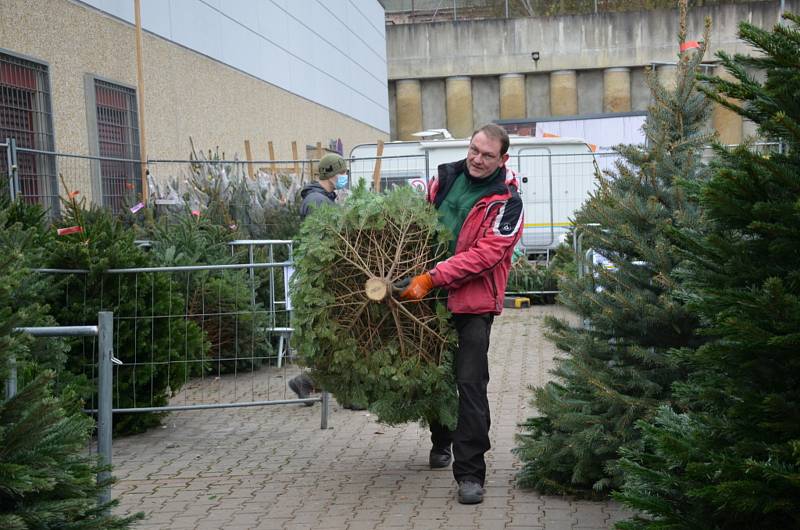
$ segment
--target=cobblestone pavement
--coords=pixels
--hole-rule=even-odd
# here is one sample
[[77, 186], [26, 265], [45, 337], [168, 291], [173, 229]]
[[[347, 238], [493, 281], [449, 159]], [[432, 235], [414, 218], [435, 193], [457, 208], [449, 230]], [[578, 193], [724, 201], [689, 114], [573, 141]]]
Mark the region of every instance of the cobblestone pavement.
[[[492, 413], [492, 449], [487, 455], [488, 466], [485, 501], [480, 505], [464, 506], [455, 501], [455, 485], [450, 469], [434, 470], [428, 469], [429, 432], [414, 423], [396, 428], [378, 424], [369, 413], [346, 410], [332, 403], [328, 430], [320, 430], [320, 404], [309, 407], [297, 404], [262, 407], [176, 412], [167, 417], [162, 428], [114, 441], [115, 486], [112, 494], [121, 501], [118, 513], [144, 511], [148, 517], [138, 528], [169, 529], [337, 529], [348, 530], [399, 529], [574, 529], [585, 530], [607, 528], [627, 515], [616, 502], [596, 503], [542, 495], [513, 487], [513, 481], [520, 464], [512, 453], [517, 425], [531, 414], [528, 385], [541, 385], [547, 380], [556, 350], [542, 335], [542, 319], [546, 314], [567, 315], [557, 306], [539, 306], [526, 309], [509, 309], [495, 321], [491, 339], [489, 397]], [[259, 370], [260, 377], [271, 377], [269, 396], [285, 392], [285, 380], [297, 371], [293, 365], [285, 370]], [[237, 392], [248, 385], [246, 377], [236, 379]], [[231, 380], [223, 378], [207, 384], [233, 386]]]

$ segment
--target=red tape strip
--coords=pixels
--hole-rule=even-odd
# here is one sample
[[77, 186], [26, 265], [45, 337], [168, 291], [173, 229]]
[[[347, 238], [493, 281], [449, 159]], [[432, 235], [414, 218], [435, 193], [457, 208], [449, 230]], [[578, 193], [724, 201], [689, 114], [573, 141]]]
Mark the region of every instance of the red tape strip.
[[68, 227], [57, 229], [57, 234], [58, 236], [62, 236], [71, 234], [76, 233], [82, 233], [84, 229], [80, 226], [71, 226], [73, 227]]

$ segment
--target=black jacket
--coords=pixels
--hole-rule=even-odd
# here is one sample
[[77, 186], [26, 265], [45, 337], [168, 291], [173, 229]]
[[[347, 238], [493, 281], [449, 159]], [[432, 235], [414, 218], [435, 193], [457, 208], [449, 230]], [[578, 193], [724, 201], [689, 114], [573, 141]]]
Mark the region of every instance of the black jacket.
[[327, 191], [321, 186], [319, 182], [312, 182], [304, 187], [300, 193], [302, 200], [299, 211], [301, 219], [305, 219], [313, 209], [323, 204], [334, 204], [336, 197], [336, 193]]

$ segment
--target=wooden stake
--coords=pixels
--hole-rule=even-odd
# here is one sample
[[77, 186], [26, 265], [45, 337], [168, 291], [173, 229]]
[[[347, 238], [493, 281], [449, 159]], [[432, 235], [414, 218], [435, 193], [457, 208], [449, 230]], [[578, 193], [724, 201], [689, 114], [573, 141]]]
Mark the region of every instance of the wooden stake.
[[300, 169], [298, 161], [298, 150], [296, 141], [292, 141], [291, 145], [292, 147], [292, 158], [294, 161], [294, 172], [298, 179], [302, 182], [302, 176], [300, 172]]
[[245, 139], [244, 143], [245, 145], [245, 151], [246, 157], [248, 164], [248, 174], [250, 178], [254, 178], [254, 173], [253, 160], [250, 143], [248, 139]]
[[140, 0], [134, 0], [135, 20], [135, 31], [137, 76], [138, 114], [139, 136], [140, 162], [140, 167], [142, 187], [142, 203], [147, 204], [149, 196], [147, 178], [147, 164], [145, 124], [144, 86], [142, 40], [141, 11]]
[[[275, 160], [275, 156], [273, 142], [268, 140], [268, 144], [269, 158], [272, 162], [273, 161]], [[277, 169], [277, 165], [273, 162], [271, 165], [271, 172], [273, 175], [277, 175], [278, 171]]]
[[379, 140], [377, 146], [376, 154], [376, 158], [373, 175], [373, 190], [378, 194], [381, 190], [381, 184], [380, 180], [382, 157], [384, 149], [384, 144], [383, 140]]
[[322, 144], [321, 142], [317, 142], [316, 147], [317, 171], [317, 176], [319, 176], [319, 161], [321, 160], [322, 156]]

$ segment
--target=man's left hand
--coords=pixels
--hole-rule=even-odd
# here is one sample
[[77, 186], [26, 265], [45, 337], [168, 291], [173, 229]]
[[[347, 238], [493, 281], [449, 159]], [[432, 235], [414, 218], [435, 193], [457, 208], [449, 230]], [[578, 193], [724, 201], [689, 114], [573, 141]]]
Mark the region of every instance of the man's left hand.
[[425, 297], [433, 288], [433, 281], [430, 273], [426, 272], [423, 274], [413, 277], [400, 295], [401, 300], [410, 301], [418, 301]]

